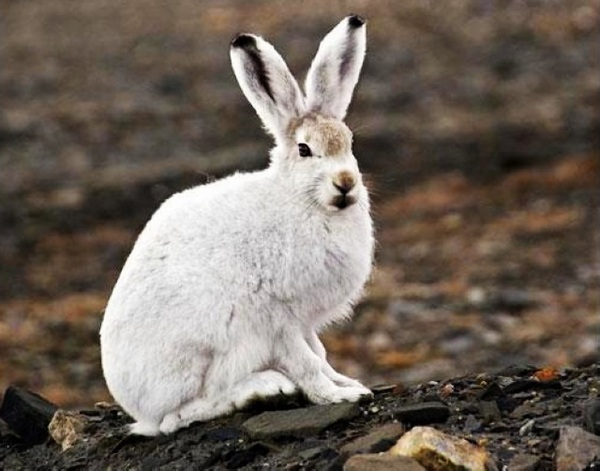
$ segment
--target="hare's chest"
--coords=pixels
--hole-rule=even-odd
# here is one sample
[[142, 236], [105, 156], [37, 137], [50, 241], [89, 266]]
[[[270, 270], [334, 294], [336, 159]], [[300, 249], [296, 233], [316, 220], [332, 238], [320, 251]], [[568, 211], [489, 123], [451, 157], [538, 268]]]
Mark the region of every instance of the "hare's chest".
[[340, 224], [341, 227], [332, 227], [328, 233], [329, 237], [325, 237], [326, 243], [324, 247], [323, 262], [328, 276], [332, 282], [347, 286], [348, 291], [362, 287], [369, 275], [372, 268], [373, 238], [370, 220], [366, 221], [359, 220], [353, 224]]
[[292, 250], [294, 261], [287, 276], [288, 286], [295, 294], [294, 298], [309, 299], [314, 305], [313, 310], [327, 310], [351, 300], [358, 295], [369, 276], [372, 264], [373, 240], [370, 220], [345, 223], [324, 223], [305, 240], [300, 233], [296, 241], [298, 245]]

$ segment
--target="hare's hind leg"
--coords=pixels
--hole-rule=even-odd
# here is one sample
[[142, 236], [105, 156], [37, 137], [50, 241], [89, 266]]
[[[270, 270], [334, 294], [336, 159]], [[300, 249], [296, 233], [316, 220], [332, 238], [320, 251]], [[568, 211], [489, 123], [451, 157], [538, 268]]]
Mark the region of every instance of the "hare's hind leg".
[[297, 386], [288, 378], [283, 374], [274, 370], [267, 370], [258, 372], [252, 374], [234, 386], [228, 394], [234, 404], [236, 409], [240, 409], [244, 407], [254, 400], [267, 398], [280, 395], [293, 395], [297, 390]]
[[165, 434], [171, 433], [178, 429], [189, 426], [192, 422], [206, 421], [229, 414], [235, 410], [242, 408], [254, 400], [276, 396], [281, 394], [288, 395], [293, 394], [297, 389], [294, 383], [281, 373], [274, 370], [267, 370], [251, 374], [223, 392], [212, 397], [203, 397], [195, 399], [185, 404], [176, 411], [166, 415], [160, 425], [160, 431]]
[[159, 425], [157, 423], [141, 421], [139, 421], [129, 425], [129, 433], [135, 435], [147, 436], [150, 437], [159, 435], [160, 433]]
[[177, 410], [166, 415], [163, 419], [159, 427], [160, 431], [164, 434], [169, 434], [181, 428], [188, 427], [192, 422], [203, 421], [207, 421], [231, 413], [234, 409], [233, 405], [229, 402], [225, 402], [212, 398], [197, 398], [183, 405]]

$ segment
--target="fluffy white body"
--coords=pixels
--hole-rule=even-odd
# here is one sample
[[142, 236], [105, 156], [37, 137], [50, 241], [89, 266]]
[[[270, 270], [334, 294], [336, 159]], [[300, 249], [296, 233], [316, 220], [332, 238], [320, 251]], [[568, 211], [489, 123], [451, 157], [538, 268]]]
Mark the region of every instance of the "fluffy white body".
[[[315, 403], [354, 401], [371, 392], [355, 380], [339, 374], [327, 363], [325, 350], [316, 333], [326, 325], [348, 315], [370, 274], [374, 241], [367, 193], [351, 149], [351, 133], [342, 122], [364, 57], [364, 21], [358, 17], [347, 17], [325, 38], [309, 72], [306, 99], [273, 46], [257, 36], [239, 35], [232, 44], [232, 63], [243, 90], [276, 140], [269, 169], [236, 175], [174, 195], [159, 208], [138, 238], [110, 297], [101, 329], [102, 364], [107, 384], [116, 401], [136, 420], [131, 432], [146, 435], [168, 433], [191, 424], [229, 413], [255, 398], [294, 392], [298, 387]], [[331, 87], [345, 89], [341, 98]]]

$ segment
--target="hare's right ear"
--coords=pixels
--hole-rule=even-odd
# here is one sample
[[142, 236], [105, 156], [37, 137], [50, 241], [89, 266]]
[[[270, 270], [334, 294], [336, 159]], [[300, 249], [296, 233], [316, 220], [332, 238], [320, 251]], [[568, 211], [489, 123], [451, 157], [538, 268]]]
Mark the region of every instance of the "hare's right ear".
[[347, 17], [343, 20], [325, 36], [321, 43], [307, 75], [305, 84], [308, 112], [315, 112], [341, 120], [345, 117], [356, 84], [363, 64], [366, 48], [366, 31], [365, 20], [356, 14]]
[[231, 43], [230, 54], [233, 70], [243, 92], [246, 97], [255, 109], [265, 127], [279, 142], [283, 142], [291, 119], [298, 117], [303, 114], [305, 109], [304, 98], [297, 82], [289, 70], [285, 62], [272, 45], [259, 36], [248, 34], [240, 34], [234, 38]]

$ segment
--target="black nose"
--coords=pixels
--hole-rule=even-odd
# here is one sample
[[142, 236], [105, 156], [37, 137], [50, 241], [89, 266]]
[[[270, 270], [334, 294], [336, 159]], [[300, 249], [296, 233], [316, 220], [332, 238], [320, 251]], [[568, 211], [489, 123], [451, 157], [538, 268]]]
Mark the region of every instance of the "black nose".
[[347, 182], [343, 182], [342, 184], [333, 183], [335, 187], [339, 190], [342, 195], [345, 195], [350, 192], [350, 191], [354, 186], [354, 184], [348, 184]]

